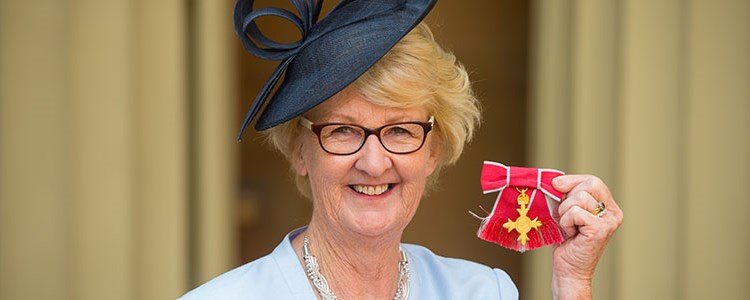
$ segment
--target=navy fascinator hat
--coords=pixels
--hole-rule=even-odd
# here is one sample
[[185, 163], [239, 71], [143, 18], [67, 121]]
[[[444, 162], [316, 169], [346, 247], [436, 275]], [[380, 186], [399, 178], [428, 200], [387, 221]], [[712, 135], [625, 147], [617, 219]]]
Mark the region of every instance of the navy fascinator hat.
[[[318, 21], [323, 0], [290, 0], [298, 14], [276, 7], [253, 8], [254, 0], [237, 0], [234, 11], [235, 30], [247, 51], [260, 58], [280, 61], [279, 65], [265, 83], [253, 102], [243, 122], [237, 138], [240, 142], [243, 133], [269, 97], [268, 103], [255, 124], [255, 129], [259, 131], [268, 129], [299, 116], [332, 96], [357, 79], [379, 60], [402, 38], [421, 21], [434, 5], [436, 0], [343, 0], [330, 11], [322, 20]], [[264, 35], [254, 21], [262, 16], [277, 16], [292, 22], [302, 34], [300, 39], [290, 43], [279, 43]], [[269, 94], [281, 80], [274, 95]]]

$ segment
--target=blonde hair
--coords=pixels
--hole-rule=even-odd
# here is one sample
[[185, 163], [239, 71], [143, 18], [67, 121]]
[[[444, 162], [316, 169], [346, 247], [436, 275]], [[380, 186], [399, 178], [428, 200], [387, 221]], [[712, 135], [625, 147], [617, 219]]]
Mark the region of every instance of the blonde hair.
[[[374, 104], [395, 108], [424, 107], [435, 119], [433, 134], [433, 146], [441, 146], [438, 168], [428, 180], [428, 187], [434, 183], [441, 167], [455, 163], [460, 156], [465, 146], [472, 138], [481, 118], [479, 102], [474, 95], [466, 69], [458, 62], [453, 54], [444, 50], [437, 44], [431, 31], [425, 23], [421, 22], [403, 38], [381, 59], [350, 86]], [[290, 161], [300, 152], [298, 137], [303, 127], [299, 125], [299, 117], [264, 132], [270, 144]], [[295, 175], [295, 183], [302, 194], [309, 198], [310, 194], [309, 182], [306, 177]]]

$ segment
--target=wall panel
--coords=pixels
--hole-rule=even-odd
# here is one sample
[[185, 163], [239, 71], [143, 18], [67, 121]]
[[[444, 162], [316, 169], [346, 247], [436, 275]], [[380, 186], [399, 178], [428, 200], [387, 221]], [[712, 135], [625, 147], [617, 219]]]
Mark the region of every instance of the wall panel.
[[[703, 299], [707, 298], [744, 299], [750, 295], [747, 285], [750, 241], [744, 231], [749, 225], [745, 213], [749, 207], [742, 189], [734, 189], [750, 179], [745, 171], [750, 165], [747, 155], [750, 145], [750, 91], [747, 84], [750, 80], [750, 8], [745, 1], [636, 1], [608, 2], [576, 1], [564, 8], [551, 1], [537, 1], [535, 66], [533, 107], [569, 105], [569, 122], [556, 131], [534, 131], [535, 162], [570, 166], [570, 170], [597, 174], [608, 182], [625, 213], [625, 223], [612, 241], [595, 277], [594, 293], [597, 298], [616, 299]], [[541, 252], [530, 257], [533, 282], [532, 299], [545, 299], [549, 295], [537, 292], [548, 282], [549, 273], [539, 272], [539, 265], [548, 266], [548, 253]], [[566, 83], [572, 94], [557, 99], [545, 95], [545, 87]], [[553, 153], [545, 143], [555, 133], [570, 141], [561, 152]], [[536, 109], [531, 121], [540, 126], [560, 117], [544, 109]], [[548, 27], [550, 11], [556, 17], [570, 16], [572, 27]], [[564, 46], [559, 36], [570, 36], [569, 49], [539, 48], [551, 45]], [[570, 64], [569, 73], [561, 74], [551, 67]], [[570, 56], [558, 56], [568, 51]]]

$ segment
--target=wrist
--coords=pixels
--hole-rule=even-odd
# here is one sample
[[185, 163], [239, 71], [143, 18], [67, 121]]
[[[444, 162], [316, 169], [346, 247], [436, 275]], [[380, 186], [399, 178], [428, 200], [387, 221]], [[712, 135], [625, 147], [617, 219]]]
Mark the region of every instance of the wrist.
[[554, 277], [552, 283], [553, 299], [557, 300], [580, 299], [592, 299], [592, 283], [591, 279], [582, 279], [560, 278]]

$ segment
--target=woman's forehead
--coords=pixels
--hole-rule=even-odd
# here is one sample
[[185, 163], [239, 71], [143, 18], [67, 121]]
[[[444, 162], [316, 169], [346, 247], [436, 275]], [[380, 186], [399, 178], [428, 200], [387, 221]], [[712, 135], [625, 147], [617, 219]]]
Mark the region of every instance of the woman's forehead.
[[321, 104], [306, 114], [310, 118], [315, 122], [341, 122], [364, 123], [387, 123], [403, 121], [412, 121], [426, 119], [428, 117], [427, 110], [423, 107], [412, 107], [404, 108], [383, 106], [375, 103], [362, 94], [350, 89], [345, 89]]

